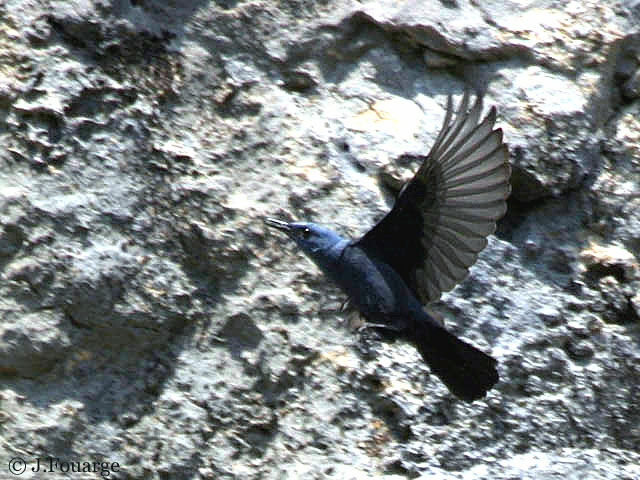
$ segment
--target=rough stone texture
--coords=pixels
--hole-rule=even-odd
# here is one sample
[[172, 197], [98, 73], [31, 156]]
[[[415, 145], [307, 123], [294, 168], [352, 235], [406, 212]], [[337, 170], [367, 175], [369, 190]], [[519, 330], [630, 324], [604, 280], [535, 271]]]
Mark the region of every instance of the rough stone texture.
[[[31, 470], [37, 458], [56, 457], [62, 462], [119, 462], [108, 478], [195, 479], [200, 478], [571, 479], [640, 479], [640, 271], [640, 9], [637, 1], [512, 2], [355, 0], [296, 1], [8, 0], [0, 5], [0, 399], [1, 478], [7, 477], [11, 457], [27, 461], [24, 478], [41, 478]], [[350, 331], [339, 292], [291, 244], [264, 231], [263, 215], [304, 218], [331, 224], [350, 236], [361, 234], [387, 211], [397, 190], [417, 167], [415, 156], [429, 148], [442, 121], [447, 93], [460, 95], [466, 85], [486, 93], [487, 104], [496, 104], [511, 152], [513, 188], [509, 212], [466, 281], [432, 307], [452, 330], [499, 358], [501, 381], [485, 400], [466, 405], [453, 398], [405, 343], [383, 344]], [[81, 478], [57, 469], [46, 478]]]

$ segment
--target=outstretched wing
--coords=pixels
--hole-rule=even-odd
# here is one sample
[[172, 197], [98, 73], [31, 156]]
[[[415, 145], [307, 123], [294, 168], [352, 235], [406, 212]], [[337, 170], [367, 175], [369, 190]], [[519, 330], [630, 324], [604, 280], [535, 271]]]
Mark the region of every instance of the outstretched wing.
[[496, 114], [495, 106], [482, 121], [482, 100], [479, 96], [469, 110], [469, 92], [465, 92], [454, 121], [451, 95], [448, 99], [446, 116], [441, 130], [432, 148], [414, 177], [402, 189], [392, 210], [368, 232], [353, 244], [391, 265], [420, 299], [425, 303], [437, 300], [442, 293], [451, 289], [466, 277], [469, 267], [475, 263], [478, 254], [487, 244], [487, 236], [495, 231], [496, 223], [506, 212], [506, 200], [510, 192], [509, 178], [511, 171], [508, 161], [508, 147], [503, 141], [502, 129], [494, 129]]

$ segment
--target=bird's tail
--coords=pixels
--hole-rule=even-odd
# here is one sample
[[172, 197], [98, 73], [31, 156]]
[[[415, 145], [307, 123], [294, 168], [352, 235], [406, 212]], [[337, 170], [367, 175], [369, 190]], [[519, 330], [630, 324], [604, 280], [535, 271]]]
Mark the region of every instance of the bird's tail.
[[470, 402], [485, 396], [486, 392], [496, 384], [499, 378], [496, 366], [496, 360], [473, 346], [461, 340], [434, 322], [430, 322], [426, 325], [422, 321], [419, 329], [417, 328], [413, 340], [422, 357], [434, 374], [438, 376], [451, 392], [463, 400]]

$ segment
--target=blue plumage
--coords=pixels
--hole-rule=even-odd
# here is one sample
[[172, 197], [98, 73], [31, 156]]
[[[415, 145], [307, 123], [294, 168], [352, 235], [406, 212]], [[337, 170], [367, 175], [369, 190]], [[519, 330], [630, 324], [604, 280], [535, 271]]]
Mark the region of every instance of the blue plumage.
[[502, 130], [493, 128], [496, 115], [494, 107], [481, 122], [482, 101], [479, 97], [469, 110], [469, 93], [465, 93], [454, 121], [451, 98], [448, 99], [447, 114], [440, 134], [415, 176], [402, 189], [392, 210], [362, 238], [355, 240], [346, 239], [326, 227], [307, 222], [286, 222], [268, 218], [266, 224], [285, 232], [341, 288], [366, 319], [370, 327], [378, 329], [387, 338], [402, 338], [413, 343], [432, 370], [454, 394], [468, 402], [481, 398], [498, 380], [495, 359], [449, 333], [444, 326], [425, 312], [423, 304], [436, 300], [442, 292], [449, 290], [462, 280], [486, 243], [486, 237], [495, 230], [495, 223], [506, 211], [506, 199], [510, 193], [508, 151], [502, 140]]

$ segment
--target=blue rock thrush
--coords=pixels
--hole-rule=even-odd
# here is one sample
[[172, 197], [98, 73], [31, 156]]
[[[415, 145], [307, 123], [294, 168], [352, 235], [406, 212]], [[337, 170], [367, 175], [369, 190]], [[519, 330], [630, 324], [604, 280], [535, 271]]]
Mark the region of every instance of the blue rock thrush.
[[448, 98], [447, 111], [442, 128], [431, 150], [415, 175], [401, 190], [391, 211], [361, 238], [354, 240], [344, 238], [327, 228], [308, 222], [285, 222], [270, 218], [266, 219], [267, 224], [286, 233], [348, 296], [350, 301], [367, 320], [365, 326], [378, 330], [385, 339], [401, 338], [414, 344], [429, 367], [457, 397], [470, 402], [483, 397], [499, 379], [495, 359], [453, 335], [423, 309], [423, 305], [438, 299], [442, 292], [449, 291], [466, 277], [468, 270], [487, 243], [486, 237], [495, 231], [496, 223], [506, 212], [506, 200], [510, 192], [508, 153], [501, 129], [494, 129], [496, 114], [495, 106], [482, 121], [482, 100], [479, 96], [470, 109], [467, 91], [453, 120], [452, 98]]

